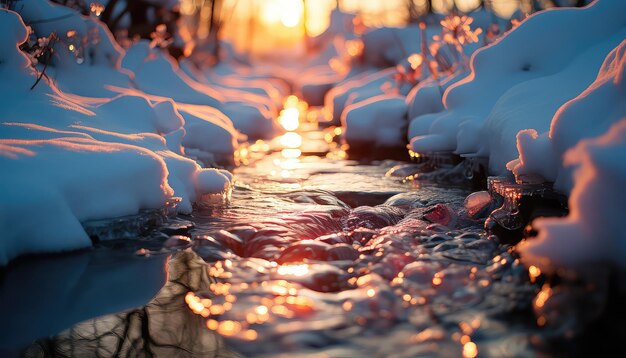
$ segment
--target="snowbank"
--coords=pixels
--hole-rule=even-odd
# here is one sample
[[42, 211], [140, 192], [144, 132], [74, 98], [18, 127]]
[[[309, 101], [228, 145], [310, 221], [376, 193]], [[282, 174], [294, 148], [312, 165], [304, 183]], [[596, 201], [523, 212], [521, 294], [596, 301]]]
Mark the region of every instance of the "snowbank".
[[[358, 115], [346, 112], [369, 105], [377, 106], [371, 99], [383, 95], [395, 95], [406, 96], [403, 111], [395, 111], [392, 117], [387, 116], [388, 121], [377, 121], [385, 131], [395, 131], [401, 121], [406, 122], [406, 117], [411, 118], [421, 115], [443, 111], [442, 98], [443, 91], [464, 77], [468, 72], [465, 59], [479, 48], [485, 40], [485, 27], [491, 25], [490, 16], [482, 10], [469, 14], [469, 18], [459, 17], [441, 23], [452, 27], [459, 20], [463, 30], [472, 33], [472, 39], [465, 38], [466, 34], [457, 36], [464, 37], [458, 48], [450, 44], [442, 44], [441, 39], [448, 30], [438, 22], [444, 17], [433, 14], [429, 20], [436, 24], [427, 26], [422, 29], [415, 24], [404, 28], [383, 28], [370, 31], [363, 35], [363, 61], [365, 66], [390, 67], [380, 70], [366, 71], [342, 82], [327, 93], [325, 100], [325, 108], [335, 119], [340, 117], [348, 119], [352, 122], [359, 121], [363, 116], [361, 127], [368, 123], [375, 123], [374, 119], [368, 117], [380, 111], [372, 106], [371, 111], [360, 110]], [[392, 143], [390, 139], [395, 136], [386, 136], [385, 143], [389, 146], [400, 146], [406, 143], [405, 138], [399, 138]], [[354, 140], [364, 141], [369, 137], [358, 138], [346, 128], [346, 138], [350, 137]], [[434, 64], [433, 56], [437, 56], [439, 67]], [[479, 18], [478, 24], [472, 22], [472, 16]], [[438, 68], [436, 78], [433, 76], [434, 68]], [[435, 35], [441, 38], [435, 42], [432, 40]], [[426, 40], [422, 42], [422, 36], [427, 36]], [[370, 128], [373, 132], [379, 128]], [[402, 127], [406, 127], [407, 123], [403, 123]], [[444, 68], [446, 61], [449, 66]], [[426, 58], [420, 57], [426, 53]]]
[[[400, 28], [394, 27], [386, 27], [374, 29], [363, 34], [362, 38], [364, 46], [363, 53], [363, 57], [367, 64], [379, 68], [392, 67], [404, 60], [411, 54], [420, 52], [421, 34], [418, 25], [411, 25], [409, 26]], [[436, 32], [429, 33], [430, 37]]]
[[545, 271], [561, 266], [571, 267], [603, 261], [612, 263], [622, 269], [626, 268], [626, 233], [623, 228], [623, 220], [626, 209], [626, 191], [623, 186], [626, 180], [626, 117], [610, 128], [606, 134], [593, 139], [584, 139], [565, 153], [564, 164], [574, 170], [574, 185], [569, 200], [570, 214], [564, 218], [542, 218], [534, 220], [533, 225], [539, 232], [538, 236], [519, 245], [524, 264], [537, 266]]
[[351, 105], [347, 107], [341, 119], [342, 125], [345, 129], [345, 135], [344, 139], [349, 143], [357, 143], [366, 144], [372, 148], [379, 147], [394, 147], [402, 143], [404, 135], [406, 131], [406, 113], [407, 109], [404, 96], [382, 94]]
[[555, 187], [568, 194], [572, 188], [572, 167], [561, 164], [565, 152], [584, 139], [598, 136], [606, 132], [610, 126], [626, 116], [626, 80], [624, 76], [626, 69], [626, 39], [607, 56], [594, 82], [574, 99], [566, 103], [560, 108], [552, 121], [550, 131], [538, 135], [536, 130], [529, 130], [523, 131], [518, 134], [517, 146], [521, 157], [507, 165], [520, 181], [532, 175], [539, 175], [541, 180], [555, 182]]
[[[59, 97], [74, 97], [77, 103], [106, 107], [107, 114], [104, 126], [97, 126], [101, 129], [118, 130], [111, 126], [111, 120], [131, 125], [121, 133], [153, 132], [164, 136], [168, 139], [168, 146], [176, 152], [181, 142], [199, 160], [208, 166], [233, 163], [233, 155], [239, 136], [230, 119], [218, 110], [209, 107], [200, 114], [196, 113], [191, 114], [181, 110], [182, 105], [165, 96], [151, 96], [133, 87], [134, 73], [121, 67], [121, 60], [125, 53], [116, 43], [108, 29], [100, 22], [92, 18], [82, 16], [68, 8], [39, 0], [28, 2], [27, 6], [20, 6], [21, 16], [28, 22], [33, 22], [37, 36], [47, 36], [53, 32], [59, 33], [60, 38], [55, 48], [55, 54], [46, 71], [48, 77], [54, 80], [55, 87], [64, 92]], [[135, 56], [133, 66], [139, 66], [150, 53], [159, 54], [156, 50], [151, 51], [147, 46], [136, 46], [133, 51], [143, 51], [141, 55]], [[159, 124], [169, 126], [169, 129], [157, 128], [147, 128], [136, 122], [159, 117]], [[61, 21], [39, 21], [43, 19], [52, 19], [53, 15], [61, 17]], [[81, 46], [79, 51], [69, 51], [68, 45]], [[36, 112], [36, 116], [45, 115], [46, 106], [38, 106], [43, 112]], [[178, 130], [182, 114], [185, 131]], [[159, 73], [147, 73], [142, 74], [149, 77], [160, 77]], [[120, 102], [118, 106], [106, 104], [111, 100]], [[78, 62], [77, 53], [87, 54]], [[184, 136], [185, 132], [194, 131], [192, 136]], [[62, 34], [73, 33], [70, 39]], [[255, 98], [256, 103], [261, 103], [263, 99]], [[141, 97], [141, 99], [132, 99], [128, 96]], [[127, 117], [134, 117], [134, 121], [128, 121]], [[207, 98], [201, 94], [195, 94], [201, 98]], [[254, 101], [250, 97], [244, 100]], [[117, 112], [111, 108], [118, 108]], [[80, 96], [72, 96], [67, 93]]]
[[223, 87], [219, 91], [211, 86], [205, 85], [194, 80], [181, 70], [171, 57], [156, 49], [150, 49], [148, 41], [140, 41], [129, 49], [122, 60], [122, 66], [134, 73], [133, 83], [142, 91], [150, 95], [167, 98], [172, 98], [176, 103], [209, 106], [221, 111], [229, 117], [237, 129], [251, 138], [270, 138], [276, 130], [274, 119], [275, 114], [271, 111], [276, 108], [271, 104], [262, 102], [257, 95], [240, 91], [229, 90]]
[[351, 94], [360, 90], [369, 85], [373, 88], [379, 87], [383, 85], [390, 86], [394, 83], [392, 78], [395, 73], [395, 69], [387, 69], [382, 71], [368, 70], [359, 74], [340, 82], [326, 93], [324, 103], [325, 109], [331, 114], [334, 121], [338, 124], [345, 107]]
[[504, 164], [515, 157], [514, 139], [518, 130], [532, 126], [542, 126], [547, 129], [553, 114], [562, 103], [572, 98], [592, 81], [606, 53], [624, 38], [626, 25], [626, 3], [615, 0], [600, 0], [588, 7], [580, 9], [554, 9], [535, 14], [495, 43], [475, 53], [471, 62], [472, 72], [468, 77], [452, 86], [445, 92], [443, 100], [446, 110], [438, 114], [427, 114], [413, 119], [409, 133], [412, 149], [417, 152], [446, 151], [455, 151], [460, 154], [477, 152], [484, 156], [493, 155], [490, 169], [492, 173], [504, 173]]
[[609, 262], [622, 268], [626, 267], [623, 257], [626, 253], [626, 236], [622, 227], [623, 214], [626, 210], [626, 192], [623, 184], [626, 179], [626, 117], [626, 39], [608, 55], [600, 70], [596, 79], [587, 89], [559, 109], [552, 122], [550, 131], [539, 135], [533, 130], [521, 131], [517, 137], [520, 158], [510, 162], [508, 166], [520, 181], [554, 181], [557, 189], [569, 194], [570, 214], [564, 218], [543, 218], [535, 220], [532, 224], [539, 232], [537, 237], [519, 246], [524, 262], [529, 265], [535, 265], [546, 271], [562, 266], [571, 267], [602, 261]]
[[[196, 64], [189, 58], [179, 60], [180, 69], [186, 74], [196, 81], [206, 85], [227, 89], [240, 91], [244, 93], [250, 93], [255, 95], [256, 100], [262, 99], [264, 104], [269, 106], [273, 112], [282, 105], [283, 98], [289, 94], [287, 90], [282, 90], [279, 86], [275, 86], [273, 81], [249, 77], [245, 70], [241, 70], [234, 66], [228, 66], [232, 68], [225, 74], [219, 75], [215, 73], [214, 68], [203, 69], [201, 64]], [[224, 68], [228, 65], [217, 65]]]
[[115, 41], [112, 35], [106, 26], [93, 18], [82, 16], [72, 9], [45, 1], [37, 0], [21, 2], [16, 8], [24, 21], [31, 26], [38, 37], [47, 37], [54, 33], [58, 38], [55, 47], [55, 53], [46, 71], [47, 75], [54, 80], [59, 88], [64, 91], [91, 97], [112, 97], [115, 93], [106, 88], [110, 86], [129, 87], [132, 74], [119, 68], [119, 64], [123, 51]]
[[[613, 36], [609, 36], [604, 40], [577, 55], [570, 63], [565, 65], [563, 69], [555, 74], [523, 82], [511, 88], [496, 103], [482, 126], [482, 137], [485, 142], [480, 146], [479, 153], [483, 156], [489, 156], [491, 172], [501, 173], [507, 162], [517, 157], [517, 148], [513, 139], [520, 130], [531, 128], [541, 133], [549, 129], [551, 121], [560, 106], [580, 94], [594, 80], [598, 70], [607, 54], [622, 40], [626, 37], [626, 21], [624, 29]], [[475, 148], [459, 133], [457, 143], [457, 151], [465, 153]], [[474, 139], [474, 146], [478, 146], [479, 142]], [[463, 151], [462, 145], [469, 147]]]
[[90, 246], [91, 242], [81, 225], [81, 221], [114, 217], [135, 214], [141, 209], [159, 209], [174, 192], [166, 181], [167, 169], [162, 159], [152, 152], [135, 146], [116, 143], [107, 143], [85, 138], [59, 138], [40, 140], [0, 139], [0, 167], [4, 168], [0, 182], [0, 194], [3, 199], [0, 203], [0, 228], [3, 238], [0, 248], [0, 265], [4, 265], [11, 259], [21, 254], [75, 249]]
[[361, 71], [360, 66], [363, 58], [360, 54], [362, 43], [355, 32], [354, 21], [357, 15], [344, 13], [338, 9], [333, 9], [330, 15], [330, 25], [321, 35], [306, 39], [307, 43], [306, 61], [303, 66], [304, 70], [293, 77], [295, 93], [311, 106], [323, 106], [326, 93], [342, 81]]
[[[184, 121], [171, 99], [154, 100], [138, 94], [129, 94], [108, 98], [92, 98], [64, 93], [52, 82], [43, 79], [33, 88], [37, 75], [28, 58], [17, 47], [27, 39], [27, 30], [19, 15], [11, 11], [0, 10], [0, 91], [3, 95], [0, 110], [0, 167], [4, 170], [0, 182], [0, 230], [3, 234], [0, 250], [0, 266], [21, 254], [75, 249], [92, 245], [80, 222], [136, 214], [141, 210], [162, 208], [172, 196], [180, 196], [182, 200], [178, 208], [181, 212], [191, 212], [193, 202], [207, 194], [227, 192], [233, 176], [225, 171], [203, 168], [194, 160], [184, 157], [181, 145], [185, 136]], [[95, 70], [91, 75], [103, 75]]]

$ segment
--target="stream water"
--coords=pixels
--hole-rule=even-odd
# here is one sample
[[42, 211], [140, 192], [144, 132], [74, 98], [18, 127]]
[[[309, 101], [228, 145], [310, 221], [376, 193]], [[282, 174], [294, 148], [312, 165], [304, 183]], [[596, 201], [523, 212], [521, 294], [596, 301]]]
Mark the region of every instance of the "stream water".
[[[1, 356], [81, 356], [322, 357], [514, 357], [559, 355], [549, 345], [550, 336], [564, 332], [546, 332], [533, 310], [537, 308], [536, 294], [545, 290], [535, 279], [537, 275], [523, 267], [512, 248], [484, 234], [482, 218], [469, 218], [463, 204], [471, 189], [462, 186], [431, 181], [432, 173], [419, 180], [406, 180], [406, 173], [416, 173], [416, 164], [391, 160], [362, 162], [348, 160], [342, 147], [332, 140], [339, 130], [305, 127], [269, 142], [256, 142], [238, 153], [245, 164], [235, 170], [236, 184], [229, 197], [207, 198], [190, 216], [179, 216], [139, 239], [100, 242], [93, 250], [59, 256], [19, 260], [4, 271], [0, 288], [2, 325], [0, 348]], [[560, 317], [567, 316], [568, 310], [551, 309]]]

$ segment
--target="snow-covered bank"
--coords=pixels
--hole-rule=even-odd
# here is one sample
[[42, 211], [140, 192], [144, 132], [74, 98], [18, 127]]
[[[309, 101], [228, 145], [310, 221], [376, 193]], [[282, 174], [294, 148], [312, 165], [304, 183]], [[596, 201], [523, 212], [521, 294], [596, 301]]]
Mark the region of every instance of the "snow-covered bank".
[[560, 266], [572, 267], [599, 262], [608, 262], [622, 269], [626, 268], [626, 234], [623, 227], [623, 220], [626, 209], [626, 192], [623, 187], [626, 179], [626, 117], [620, 121], [615, 124], [603, 135], [596, 138], [583, 140], [565, 154], [565, 164], [574, 168], [574, 185], [569, 199], [570, 213], [566, 218], [541, 218], [534, 221], [533, 225], [539, 232], [539, 236], [520, 245], [520, 249], [525, 263], [539, 267], [546, 272]]
[[570, 194], [569, 201], [570, 213], [566, 218], [536, 219], [532, 225], [540, 231], [538, 237], [519, 246], [525, 262], [539, 267], [544, 270], [552, 269], [556, 266], [573, 266], [600, 261], [608, 261], [622, 268], [626, 266], [623, 258], [626, 253], [626, 237], [622, 225], [623, 216], [626, 211], [626, 191], [623, 186], [626, 181], [626, 71], [626, 40], [608, 55], [595, 81], [578, 96], [561, 107], [552, 121], [550, 131], [539, 135], [533, 130], [522, 131], [517, 135], [520, 158], [508, 164], [519, 180], [543, 180], [554, 181], [557, 188]]
[[[46, 69], [49, 78], [38, 78], [44, 66], [33, 67], [29, 58], [18, 47], [28, 39], [29, 34], [19, 13], [0, 9], [0, 94], [0, 166], [2, 170], [0, 212], [0, 265], [4, 265], [12, 259], [23, 254], [71, 250], [91, 246], [91, 241], [82, 227], [81, 222], [136, 214], [144, 210], [157, 210], [171, 202], [171, 197], [180, 197], [177, 211], [190, 213], [194, 202], [201, 201], [207, 195], [225, 193], [230, 190], [232, 175], [225, 170], [204, 168], [199, 162], [214, 163], [218, 157], [232, 158], [240, 134], [226, 115], [206, 101], [199, 104], [181, 104], [166, 96], [150, 95], [133, 87], [138, 75], [119, 66], [125, 53], [115, 42], [106, 28], [96, 20], [83, 17], [66, 8], [50, 4], [46, 1], [34, 1], [23, 7], [25, 16], [38, 19], [57, 14], [63, 15], [63, 23], [40, 22], [37, 35], [45, 38], [53, 32], [69, 37], [81, 36], [94, 29], [100, 34], [98, 42], [85, 41], [89, 55], [79, 59], [63, 37], [53, 44], [54, 52]], [[253, 101], [243, 91], [241, 99], [255, 104], [250, 116], [241, 116], [247, 107], [237, 105], [232, 107], [241, 119], [252, 118], [262, 111], [272, 112], [272, 99], [257, 94]], [[179, 75], [175, 67], [167, 66], [158, 70]], [[197, 95], [207, 99], [205, 87], [197, 87]], [[175, 87], [164, 84], [164, 88], [175, 91]], [[267, 136], [268, 128], [259, 128]], [[238, 92], [231, 92], [231, 96], [238, 96]], [[160, 63], [168, 63], [163, 57]]]
[[[403, 28], [386, 28], [374, 29], [365, 33], [361, 39], [362, 52], [361, 59], [363, 66], [362, 73], [351, 76], [340, 82], [325, 95], [325, 109], [336, 120], [341, 117], [345, 132], [345, 138], [349, 144], [366, 141], [378, 130], [385, 132], [376, 145], [388, 147], [400, 147], [406, 144], [405, 134], [409, 119], [417, 115], [437, 112], [442, 109], [441, 100], [443, 91], [468, 74], [467, 58], [487, 41], [486, 27], [500, 26], [484, 19], [489, 16], [483, 9], [467, 16], [448, 16], [432, 15], [427, 20], [430, 24], [410, 25]], [[400, 106], [394, 105], [394, 110], [381, 117], [383, 101], [379, 103], [375, 98], [386, 99], [392, 96], [405, 102]], [[474, 17], [481, 20], [474, 24]]]
[[233, 123], [234, 127], [252, 139], [265, 138], [271, 138], [276, 132], [274, 121], [277, 110], [275, 106], [265, 98], [252, 93], [230, 89], [225, 87], [217, 88], [215, 84], [211, 85], [206, 85], [196, 81], [181, 70], [171, 57], [156, 49], [151, 49], [147, 41], [143, 41], [136, 44], [127, 51], [122, 61], [122, 67], [134, 73], [133, 83], [142, 91], [149, 95], [153, 96], [173, 99], [176, 103], [207, 106], [214, 108], [224, 113]]
[[446, 90], [443, 99], [445, 110], [439, 113], [420, 116], [412, 120], [409, 133], [412, 150], [423, 153], [437, 151], [453, 151], [459, 154], [473, 153], [490, 158], [490, 173], [499, 174], [506, 172], [505, 164], [516, 156], [515, 135], [520, 129], [535, 128], [542, 132], [548, 129], [552, 116], [563, 103], [574, 97], [592, 82], [604, 58], [626, 35], [626, 3], [613, 0], [600, 0], [585, 8], [569, 8], [543, 11], [530, 17], [495, 43], [477, 52], [471, 59], [471, 75]]
[[[564, 192], [568, 193], [572, 190], [573, 174], [573, 168], [564, 162], [565, 153], [583, 139], [596, 137], [607, 132], [612, 125], [626, 116], [626, 79], [624, 78], [626, 69], [626, 39], [619, 46], [609, 53], [596, 76], [595, 81], [577, 96], [560, 107], [551, 122], [550, 130], [539, 134], [537, 130], [532, 129], [520, 131], [517, 136], [517, 148], [519, 152], [519, 159], [510, 162], [507, 166], [516, 176], [520, 181], [537, 180], [543, 180], [555, 183], [555, 187]], [[540, 178], [528, 178], [536, 175]]]

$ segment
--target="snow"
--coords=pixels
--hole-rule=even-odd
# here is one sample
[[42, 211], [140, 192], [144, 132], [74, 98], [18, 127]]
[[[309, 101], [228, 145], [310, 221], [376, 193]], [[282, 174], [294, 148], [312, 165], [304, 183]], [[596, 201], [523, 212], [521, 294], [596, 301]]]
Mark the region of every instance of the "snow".
[[626, 81], [623, 76], [626, 66], [626, 39], [609, 54], [600, 69], [594, 82], [575, 98], [561, 106], [552, 120], [549, 132], [544, 132], [539, 135], [537, 131], [531, 130], [519, 132], [517, 146], [521, 157], [507, 165], [519, 179], [523, 180], [530, 175], [540, 175], [543, 180], [554, 182], [556, 188], [566, 193], [570, 192], [572, 188], [572, 168], [561, 165], [564, 153], [583, 139], [595, 137], [606, 132], [610, 126], [626, 116], [626, 104], [624, 100], [626, 93]]
[[[118, 143], [108, 143], [86, 138], [55, 138], [57, 139], [33, 140], [0, 139], [0, 164], [4, 174], [0, 180], [0, 192], [2, 196], [0, 229], [3, 234], [3, 240], [0, 249], [0, 264], [4, 265], [11, 259], [21, 254], [74, 249], [90, 246], [91, 242], [80, 223], [82, 221], [135, 214], [141, 209], [159, 209], [174, 192], [166, 181], [167, 169], [162, 159], [152, 152], [139, 147]], [[80, 167], [80, 175], [75, 171]]]
[[[187, 105], [178, 103], [169, 97], [152, 96], [132, 87], [138, 76], [119, 67], [123, 52], [102, 25], [95, 21], [44, 1], [33, 1], [24, 6], [24, 16], [29, 16], [31, 21], [39, 16], [64, 15], [63, 24], [55, 24], [55, 29], [86, 31], [93, 28], [102, 35], [99, 42], [93, 44], [93, 56], [87, 56], [79, 65], [76, 55], [60, 46], [48, 68], [52, 81], [43, 79], [31, 90], [37, 76], [28, 59], [17, 47], [27, 39], [28, 33], [20, 16], [12, 11], [0, 10], [0, 91], [3, 95], [0, 110], [0, 164], [3, 174], [0, 180], [0, 231], [3, 235], [0, 247], [0, 265], [5, 265], [14, 258], [23, 254], [66, 251], [91, 246], [91, 241], [82, 227], [82, 222], [136, 214], [142, 211], [160, 209], [175, 196], [181, 198], [177, 208], [179, 212], [190, 213], [194, 202], [201, 202], [206, 195], [229, 192], [233, 178], [226, 170], [202, 168], [199, 162], [214, 163], [217, 156], [229, 156], [231, 160], [240, 135], [228, 117], [217, 109], [206, 105]], [[54, 29], [42, 21], [34, 30], [46, 35]], [[232, 105], [233, 113], [243, 113], [249, 119], [253, 115], [243, 106]], [[197, 96], [207, 97], [203, 86]], [[161, 56], [161, 64], [168, 60]]]
[[519, 130], [536, 127], [540, 131], [547, 130], [552, 117], [558, 108], [566, 101], [574, 97], [590, 83], [597, 72], [604, 56], [624, 38], [626, 27], [626, 3], [613, 0], [603, 0], [581, 9], [568, 8], [543, 11], [530, 17], [493, 44], [478, 51], [471, 58], [471, 74], [444, 92], [443, 102], [445, 110], [436, 114], [426, 114], [413, 119], [409, 131], [412, 149], [417, 152], [452, 151], [461, 154], [477, 154], [490, 157], [490, 173], [501, 174], [506, 172], [505, 164], [516, 157], [515, 136]]
[[564, 218], [537, 218], [532, 224], [539, 232], [538, 236], [520, 246], [523, 260], [528, 265], [536, 265], [546, 272], [562, 266], [571, 268], [601, 261], [609, 262], [623, 268], [625, 264], [623, 258], [626, 253], [626, 237], [622, 226], [623, 214], [626, 210], [626, 195], [623, 184], [626, 179], [626, 104], [624, 100], [626, 91], [624, 74], [626, 70], [626, 39], [607, 56], [594, 82], [575, 98], [560, 107], [551, 124], [550, 131], [539, 134], [534, 130], [521, 131], [517, 137], [517, 145], [520, 153], [519, 158], [510, 162], [508, 166], [520, 181], [554, 181], [556, 189], [569, 194], [569, 215]]
[[410, 54], [420, 52], [420, 42], [421, 36], [419, 27], [415, 24], [407, 27], [401, 28], [384, 27], [366, 32], [362, 37], [364, 45], [363, 56], [367, 63], [375, 67], [381, 68], [394, 66], [407, 58]]
[[[401, 28], [379, 28], [366, 32], [361, 39], [363, 43], [363, 68], [361, 73], [351, 75], [327, 92], [324, 103], [327, 112], [335, 118], [348, 118], [352, 128], [362, 128], [357, 131], [346, 128], [346, 139], [348, 143], [357, 141], [364, 142], [372, 137], [365, 128], [376, 123], [376, 126], [369, 128], [369, 132], [380, 131], [386, 146], [395, 147], [405, 145], [404, 135], [399, 137], [394, 134], [399, 127], [408, 127], [407, 118], [443, 111], [442, 92], [465, 76], [467, 72], [461, 65], [451, 74], [440, 74], [437, 81], [433, 78], [429, 66], [421, 66], [414, 84], [398, 78], [399, 68], [410, 71], [409, 57], [414, 54], [421, 54], [423, 45], [427, 47], [434, 35], [441, 36], [440, 15], [432, 15], [430, 20], [437, 25], [426, 26], [423, 32], [417, 24]], [[394, 110], [387, 114], [382, 114], [374, 98], [383, 98], [396, 95], [402, 97], [405, 102], [403, 111], [393, 104]], [[481, 46], [484, 40], [484, 33], [478, 35], [478, 42], [464, 44], [462, 50], [468, 57]], [[478, 26], [489, 26], [491, 17], [480, 10], [469, 15], [479, 17]], [[449, 58], [454, 58], [447, 47], [442, 47], [440, 54]], [[383, 115], [387, 120], [370, 118], [375, 115]], [[359, 108], [358, 114], [348, 112]], [[363, 133], [365, 137], [359, 138], [357, 133]], [[423, 33], [428, 39], [422, 42]], [[370, 111], [363, 108], [372, 105]], [[412, 125], [418, 128], [421, 122]], [[356, 125], [357, 120], [364, 122]], [[429, 61], [432, 56], [428, 55]]]
[[383, 94], [348, 106], [341, 117], [342, 125], [345, 129], [345, 140], [349, 143], [366, 143], [375, 147], [391, 147], [395, 146], [402, 141], [405, 132], [406, 120], [406, 106], [404, 97], [396, 95], [389, 95]]
[[336, 120], [340, 119], [350, 95], [353, 93], [358, 91], [369, 84], [371, 87], [377, 87], [387, 83], [390, 85], [394, 82], [391, 79], [396, 69], [385, 69], [387, 70], [376, 71], [372, 70], [361, 73], [345, 80], [337, 84], [337, 85], [327, 92], [324, 103], [327, 111], [331, 114], [333, 119]]
[[229, 117], [237, 129], [251, 138], [269, 138], [274, 134], [276, 129], [274, 125], [275, 113], [272, 113], [270, 106], [266, 106], [256, 97], [250, 93], [246, 95], [239, 91], [234, 91], [223, 88], [219, 90], [194, 80], [178, 67], [173, 58], [158, 50], [150, 48], [148, 41], [140, 41], [129, 49], [122, 60], [122, 66], [134, 73], [133, 83], [141, 90], [147, 94], [159, 97], [171, 98], [177, 103], [209, 106], [221, 111]]
[[623, 218], [626, 211], [626, 192], [623, 185], [626, 179], [626, 117], [612, 126], [605, 135], [591, 139], [584, 139], [565, 153], [564, 164], [574, 170], [574, 185], [569, 200], [570, 214], [564, 218], [538, 218], [532, 224], [539, 232], [537, 237], [520, 245], [519, 249], [525, 264], [534, 265], [547, 272], [561, 266], [573, 268], [602, 261], [612, 263], [622, 269], [626, 268], [624, 257], [626, 253], [626, 233], [623, 228]]
[[487, 119], [483, 125], [483, 130], [488, 141], [483, 145], [479, 151], [484, 156], [489, 155], [491, 171], [497, 173], [506, 167], [506, 163], [517, 156], [517, 149], [513, 139], [520, 130], [531, 128], [539, 132], [543, 132], [548, 130], [553, 116], [562, 104], [575, 97], [587, 87], [594, 79], [598, 69], [605, 57], [626, 34], [626, 28], [620, 33], [580, 54], [570, 64], [554, 75], [539, 78], [521, 83], [512, 88], [498, 100]]

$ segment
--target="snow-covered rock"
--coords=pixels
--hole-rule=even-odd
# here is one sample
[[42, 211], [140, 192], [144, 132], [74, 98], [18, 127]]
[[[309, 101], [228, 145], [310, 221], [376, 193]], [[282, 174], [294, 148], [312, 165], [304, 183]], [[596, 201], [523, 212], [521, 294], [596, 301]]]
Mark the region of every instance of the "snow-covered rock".
[[341, 82], [326, 93], [324, 103], [327, 111], [332, 114], [332, 118], [338, 123], [346, 106], [352, 94], [363, 90], [368, 87], [377, 94], [382, 94], [381, 86], [391, 88], [395, 83], [393, 77], [396, 72], [394, 68], [387, 69], [378, 71], [372, 70], [365, 71]]
[[[605, 57], [622, 39], [626, 38], [626, 26], [622, 31], [581, 52], [560, 71], [554, 74], [523, 82], [511, 88], [497, 101], [483, 125], [480, 137], [484, 140], [482, 144], [474, 138], [472, 144], [460, 133], [457, 137], [457, 151], [463, 153], [470, 151], [476, 147], [480, 148], [478, 152], [483, 156], [489, 156], [489, 163], [491, 171], [495, 173], [502, 173], [508, 161], [517, 157], [517, 148], [513, 139], [520, 130], [531, 128], [540, 133], [548, 130], [553, 117], [562, 104], [577, 96], [593, 81]], [[461, 149], [462, 144], [469, 148]]]

